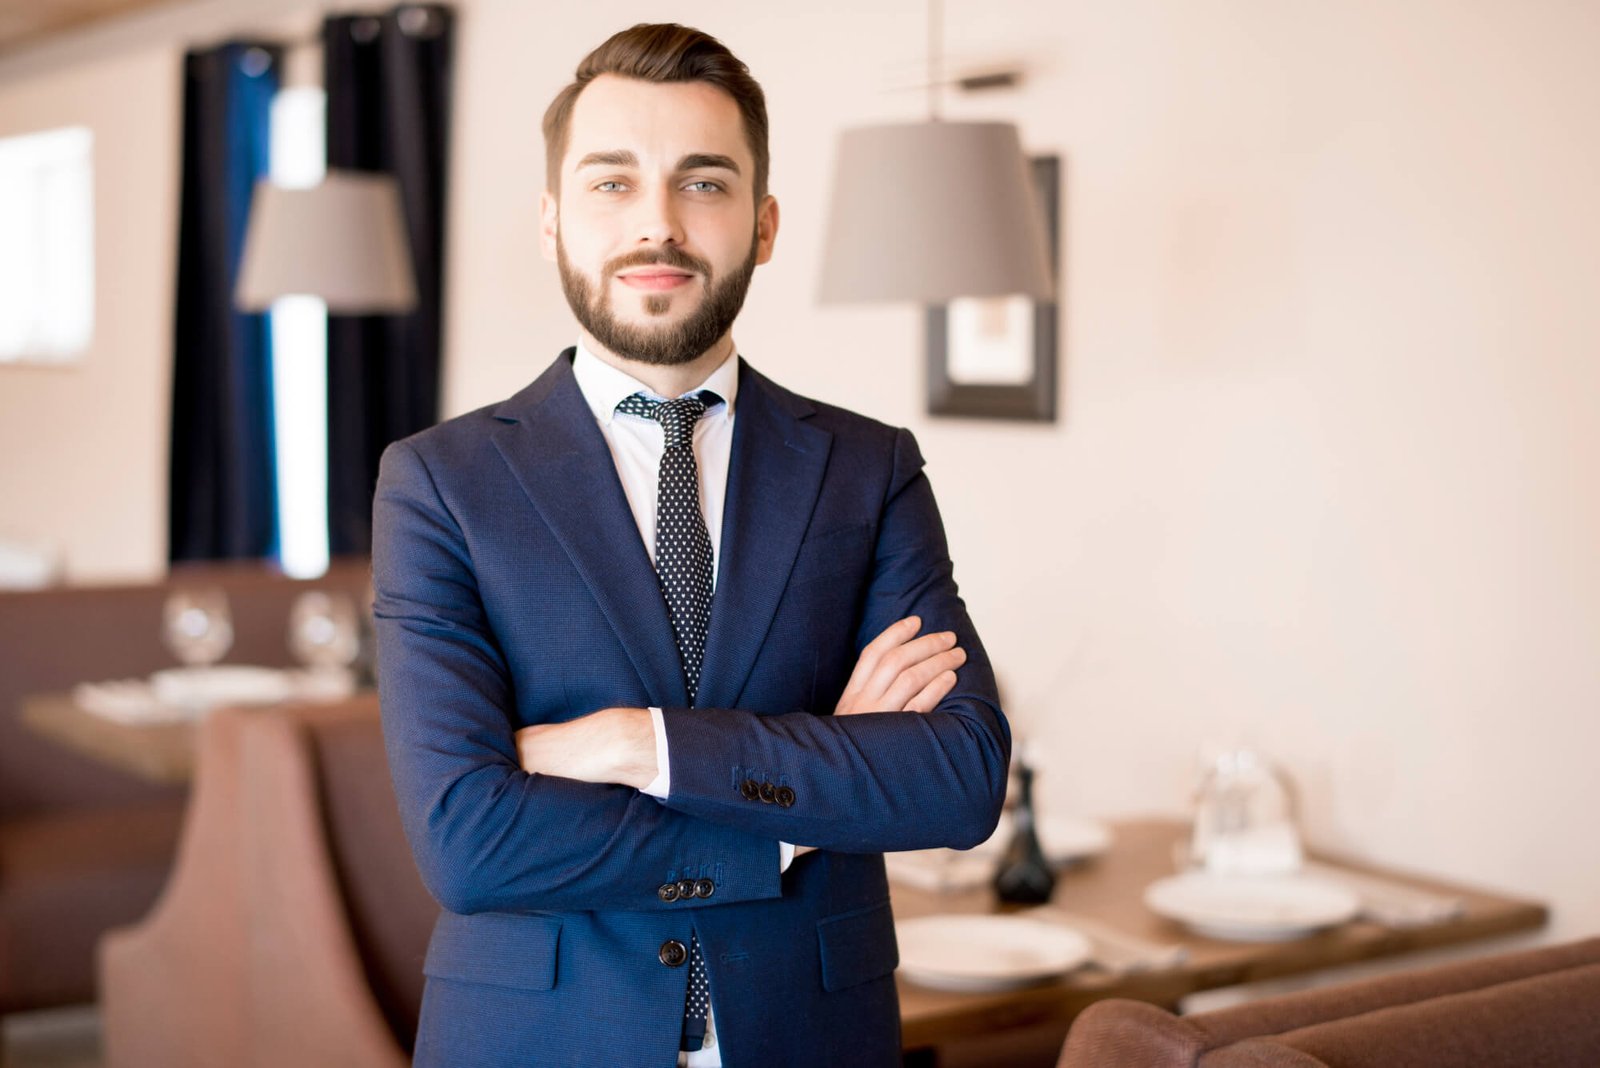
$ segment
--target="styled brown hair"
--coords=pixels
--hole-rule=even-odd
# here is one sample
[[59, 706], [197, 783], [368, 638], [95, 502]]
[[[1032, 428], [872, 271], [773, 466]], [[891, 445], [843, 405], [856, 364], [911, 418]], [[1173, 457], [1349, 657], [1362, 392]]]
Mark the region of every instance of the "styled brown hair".
[[641, 23], [613, 35], [579, 62], [574, 81], [559, 92], [546, 111], [542, 124], [546, 148], [548, 190], [559, 191], [560, 167], [567, 148], [571, 114], [579, 94], [596, 76], [611, 74], [658, 83], [705, 82], [722, 90], [734, 100], [741, 114], [747, 141], [754, 160], [754, 191], [758, 201], [766, 194], [769, 163], [768, 124], [764, 94], [744, 63], [715, 38], [704, 32], [673, 23], [659, 24]]

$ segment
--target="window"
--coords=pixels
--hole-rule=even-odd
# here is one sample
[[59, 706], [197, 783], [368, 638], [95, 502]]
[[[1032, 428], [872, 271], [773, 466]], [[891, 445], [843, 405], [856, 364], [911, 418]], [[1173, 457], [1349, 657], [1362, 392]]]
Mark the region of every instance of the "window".
[[77, 358], [88, 346], [93, 332], [93, 207], [92, 132], [84, 127], [72, 127], [0, 139], [0, 240], [0, 363], [21, 362], [61, 363]]
[[[323, 574], [329, 563], [327, 488], [326, 305], [319, 297], [293, 296], [275, 301], [272, 311], [272, 352], [280, 561], [285, 573], [297, 578]], [[314, 186], [323, 178], [325, 167], [324, 133], [325, 93], [318, 87], [280, 89], [274, 98], [270, 118], [270, 169], [273, 182], [287, 186]]]

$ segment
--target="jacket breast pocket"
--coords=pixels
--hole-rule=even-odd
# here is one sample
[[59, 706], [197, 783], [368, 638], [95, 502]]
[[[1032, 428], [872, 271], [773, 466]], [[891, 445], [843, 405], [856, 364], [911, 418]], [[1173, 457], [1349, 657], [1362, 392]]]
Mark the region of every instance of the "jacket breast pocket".
[[794, 586], [830, 578], [864, 575], [871, 561], [872, 543], [872, 527], [866, 523], [824, 531], [807, 537], [800, 548], [790, 575], [789, 586]]
[[885, 902], [820, 920], [817, 925], [819, 942], [822, 984], [825, 991], [833, 992], [891, 974], [898, 965], [898, 954], [890, 903]]
[[480, 913], [466, 916], [444, 911], [440, 917], [431, 939], [422, 971], [430, 977], [532, 990], [549, 990], [555, 986], [561, 919], [557, 916]]

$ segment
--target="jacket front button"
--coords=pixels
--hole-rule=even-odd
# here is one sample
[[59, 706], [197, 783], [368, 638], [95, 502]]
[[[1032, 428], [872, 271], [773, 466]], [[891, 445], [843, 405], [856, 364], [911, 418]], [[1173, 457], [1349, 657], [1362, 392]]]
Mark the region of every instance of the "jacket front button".
[[677, 900], [679, 896], [679, 888], [678, 884], [669, 882], [663, 884], [658, 888], [657, 893], [660, 900], [664, 902], [670, 903]]
[[747, 778], [740, 785], [740, 791], [742, 796], [747, 800], [753, 801], [758, 799], [759, 795], [759, 785], [752, 779]]
[[684, 944], [676, 939], [663, 942], [658, 953], [658, 958], [664, 965], [675, 968], [683, 965], [688, 960], [688, 952]]
[[704, 878], [697, 880], [694, 884], [694, 893], [697, 898], [709, 898], [714, 893], [715, 887], [714, 882], [708, 878]]
[[676, 896], [681, 900], [685, 900], [694, 898], [696, 894], [696, 885], [695, 881], [687, 879], [681, 879], [676, 884]]
[[775, 792], [777, 804], [786, 808], [791, 807], [795, 803], [796, 797], [794, 790], [787, 786], [778, 786]]
[[771, 782], [765, 782], [760, 785], [759, 793], [760, 800], [764, 803], [774, 803], [776, 799], [776, 789]]

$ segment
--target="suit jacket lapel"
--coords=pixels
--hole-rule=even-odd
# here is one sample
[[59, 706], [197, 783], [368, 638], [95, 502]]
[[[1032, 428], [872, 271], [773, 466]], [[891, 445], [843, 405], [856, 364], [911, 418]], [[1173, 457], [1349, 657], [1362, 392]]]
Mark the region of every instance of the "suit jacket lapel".
[[806, 401], [775, 386], [742, 361], [718, 569], [698, 704], [707, 707], [735, 707], [776, 612], [819, 493], [833, 435], [803, 420], [815, 410]]
[[651, 701], [666, 705], [686, 704], [682, 670], [656, 573], [649, 560], [607, 446], [571, 371], [571, 350], [567, 350], [539, 379], [495, 410], [503, 424], [494, 435], [495, 444], [523, 490], [584, 579], [631, 660]]

